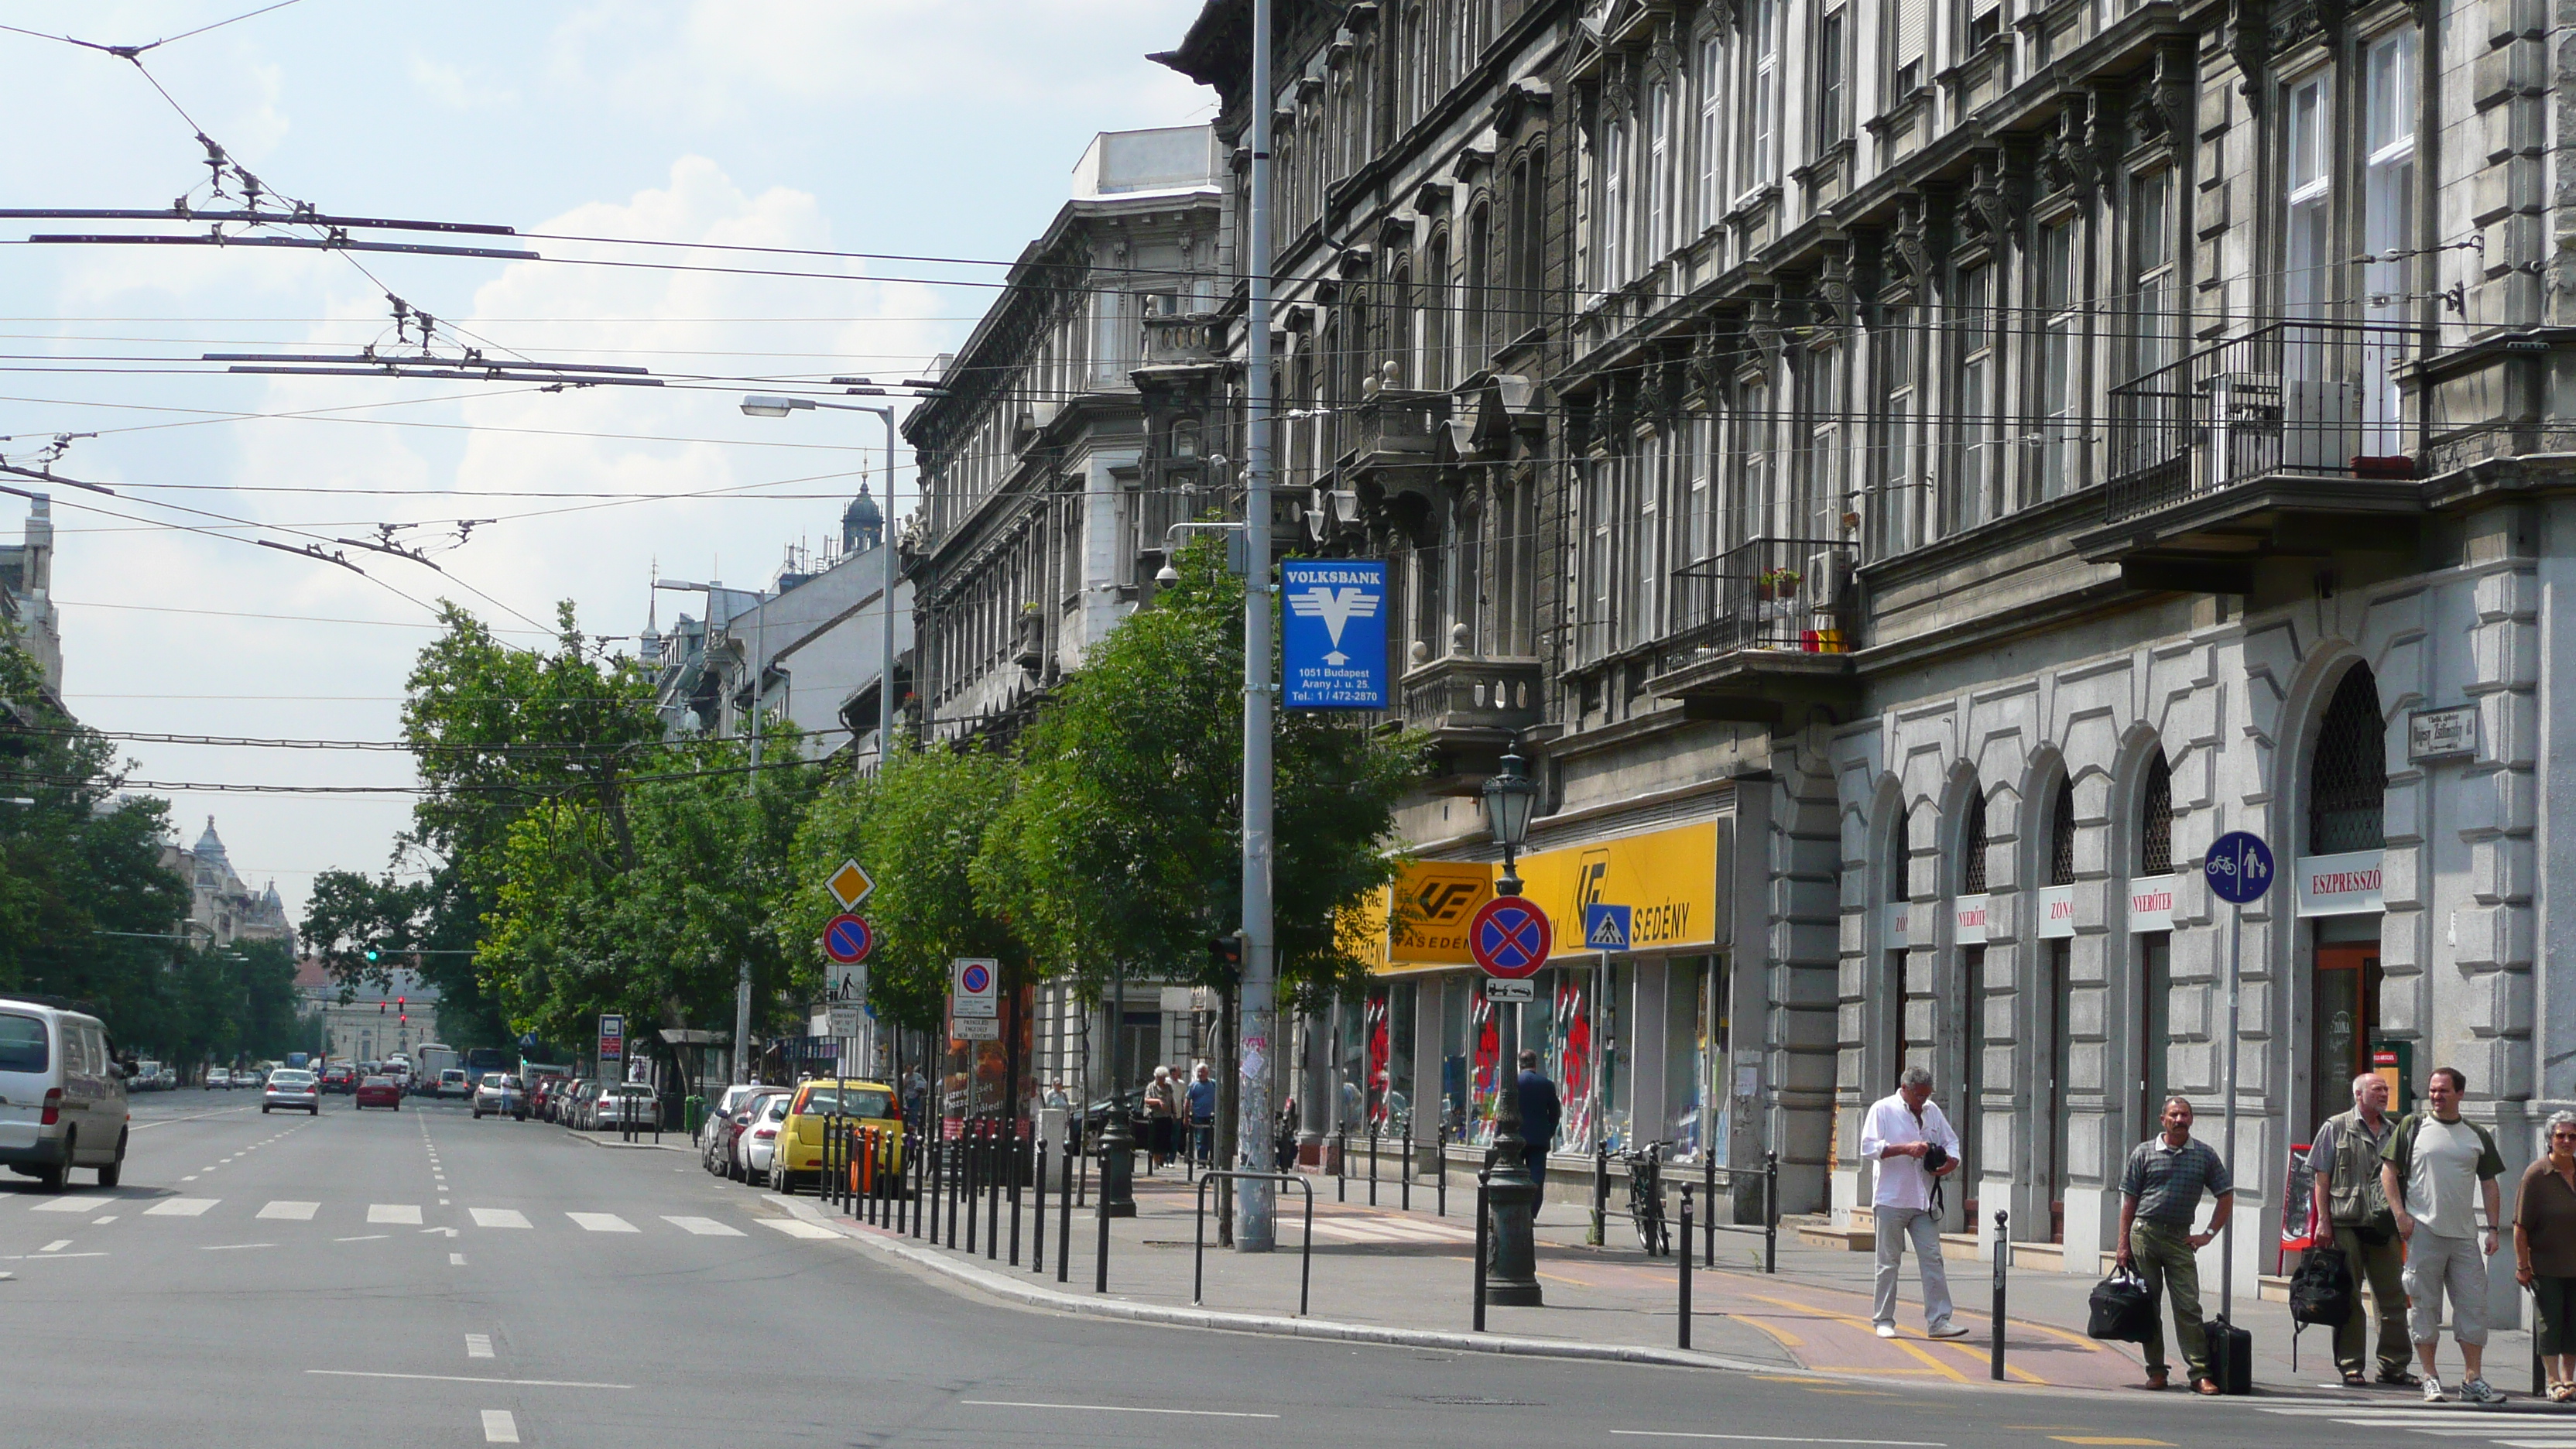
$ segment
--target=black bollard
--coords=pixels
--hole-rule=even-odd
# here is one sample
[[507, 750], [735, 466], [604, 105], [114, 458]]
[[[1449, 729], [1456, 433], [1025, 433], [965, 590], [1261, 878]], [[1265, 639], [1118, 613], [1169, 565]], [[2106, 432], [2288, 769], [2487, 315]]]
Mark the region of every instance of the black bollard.
[[1410, 1212], [1410, 1194], [1414, 1178], [1418, 1172], [1419, 1164], [1415, 1154], [1418, 1149], [1418, 1141], [1410, 1136], [1412, 1123], [1408, 1120], [1404, 1136], [1404, 1169], [1401, 1180], [1399, 1206], [1402, 1211]]
[[1606, 1246], [1606, 1221], [1609, 1190], [1608, 1149], [1605, 1141], [1596, 1144], [1592, 1190], [1591, 1221], [1588, 1244], [1597, 1247]]
[[1010, 1156], [1003, 1122], [989, 1123], [985, 1145], [984, 1179], [986, 1184], [986, 1256], [989, 1261], [998, 1261], [1001, 1235], [1002, 1174], [1009, 1170]]
[[1097, 1200], [1097, 1228], [1095, 1274], [1095, 1292], [1105, 1294], [1108, 1290], [1109, 1249], [1110, 1245], [1110, 1219], [1106, 1193]]
[[1380, 1134], [1378, 1126], [1372, 1122], [1369, 1132], [1369, 1204], [1373, 1207], [1378, 1205], [1379, 1156], [1379, 1142]]
[[958, 1242], [961, 1177], [961, 1154], [964, 1143], [964, 1124], [961, 1120], [959, 1137], [943, 1141], [943, 1161], [947, 1200], [946, 1246], [953, 1250]]
[[1080, 1156], [1080, 1124], [1076, 1121], [1068, 1121], [1064, 1160], [1066, 1184], [1060, 1185], [1058, 1196], [1057, 1279], [1059, 1283], [1069, 1282], [1070, 1232], [1071, 1215], [1075, 1204], [1075, 1194], [1065, 1189], [1075, 1181], [1077, 1160]]
[[[1703, 1145], [1701, 1154], [1703, 1165], [1703, 1186], [1702, 1201], [1704, 1216], [1703, 1234], [1704, 1240], [1703, 1266], [1713, 1269], [1715, 1265], [1714, 1256], [1718, 1220], [1715, 1153]], [[1683, 1249], [1687, 1253], [1687, 1241]]]
[[1012, 1123], [1006, 1156], [1011, 1165], [1008, 1186], [1010, 1209], [1010, 1232], [1008, 1264], [1016, 1269], [1021, 1258], [1022, 1205], [1021, 1182], [1023, 1153], [1014, 1119]]
[[1436, 1212], [1438, 1216], [1446, 1218], [1446, 1121], [1437, 1125], [1435, 1144], [1435, 1174]]
[[1764, 1202], [1764, 1274], [1776, 1274], [1777, 1263], [1778, 1207], [1778, 1158], [1775, 1150], [1765, 1153]]
[[1033, 1274], [1043, 1275], [1046, 1221], [1046, 1190], [1048, 1145], [1033, 1124], [1032, 1143], [1033, 1234], [1031, 1243], [1030, 1264]]
[[1474, 1253], [1472, 1330], [1480, 1333], [1486, 1331], [1486, 1293], [1490, 1244], [1490, 1230], [1487, 1203], [1487, 1173], [1480, 1170], [1477, 1177], [1476, 1212], [1476, 1230]]
[[965, 1251], [970, 1257], [976, 1252], [978, 1244], [979, 1210], [982, 1200], [983, 1177], [985, 1165], [982, 1159], [986, 1136], [981, 1120], [974, 1124], [976, 1130], [967, 1142], [965, 1156], [965, 1202], [966, 1220]]
[[1993, 1300], [1991, 1314], [1991, 1355], [1990, 1378], [1999, 1383], [2005, 1379], [2007, 1282], [2010, 1254], [2007, 1211], [1999, 1209], [1994, 1214], [1995, 1231], [1993, 1282]]
[[1347, 1128], [1337, 1128], [1335, 1134], [1335, 1167], [1337, 1202], [1347, 1202]]
[[1678, 1265], [1678, 1348], [1690, 1349], [1693, 1311], [1691, 1298], [1693, 1255], [1688, 1248], [1693, 1226], [1693, 1185], [1686, 1182], [1680, 1185], [1679, 1222], [1679, 1251], [1675, 1253]]

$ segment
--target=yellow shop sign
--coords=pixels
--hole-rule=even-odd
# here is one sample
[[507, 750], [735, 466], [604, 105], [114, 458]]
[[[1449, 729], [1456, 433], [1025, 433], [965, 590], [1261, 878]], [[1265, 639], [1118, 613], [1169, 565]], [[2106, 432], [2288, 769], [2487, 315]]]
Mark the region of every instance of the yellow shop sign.
[[1549, 914], [1555, 929], [1551, 960], [1592, 955], [1585, 945], [1585, 906], [1621, 904], [1630, 908], [1630, 949], [1640, 951], [1711, 944], [1716, 930], [1717, 830], [1713, 821], [1525, 855], [1519, 863], [1525, 894]]

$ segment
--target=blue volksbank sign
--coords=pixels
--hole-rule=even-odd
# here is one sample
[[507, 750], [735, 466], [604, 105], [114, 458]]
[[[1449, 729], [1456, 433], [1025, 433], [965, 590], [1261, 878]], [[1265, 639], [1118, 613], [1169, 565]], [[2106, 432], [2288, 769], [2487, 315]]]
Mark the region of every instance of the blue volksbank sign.
[[1387, 564], [1376, 560], [1287, 560], [1282, 562], [1282, 590], [1287, 603], [1283, 622], [1284, 704], [1290, 708], [1387, 709]]

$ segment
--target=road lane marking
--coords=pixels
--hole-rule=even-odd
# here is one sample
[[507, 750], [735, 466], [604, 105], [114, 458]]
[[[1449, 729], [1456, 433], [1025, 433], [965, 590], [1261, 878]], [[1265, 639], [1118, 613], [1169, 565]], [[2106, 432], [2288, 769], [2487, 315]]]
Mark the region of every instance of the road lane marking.
[[56, 1253], [70, 1246], [74, 1240], [70, 1239], [60, 1239], [49, 1243], [38, 1249], [39, 1253], [49, 1254]]
[[531, 1380], [487, 1377], [426, 1374], [395, 1372], [306, 1369], [305, 1373], [310, 1376], [350, 1377], [407, 1381], [452, 1382], [501, 1385], [515, 1387], [549, 1387], [622, 1391], [633, 1389], [633, 1384], [602, 1382]]
[[265, 1205], [255, 1216], [261, 1219], [296, 1221], [310, 1221], [318, 1210], [319, 1202], [276, 1200]]
[[1272, 1413], [1197, 1410], [1105, 1405], [1092, 1405], [1040, 1402], [960, 1400], [960, 1405], [1044, 1409], [1064, 1411], [1127, 1413], [1174, 1416], [1215, 1417], [1238, 1419], [1279, 1419], [1280, 1415]]
[[1609, 1432], [1627, 1439], [1725, 1439], [1730, 1444], [1878, 1444], [1896, 1449], [1951, 1449], [1936, 1439], [1795, 1439], [1787, 1434], [1700, 1434], [1687, 1428], [1614, 1428]]
[[510, 1410], [486, 1409], [481, 1411], [481, 1419], [486, 1443], [516, 1444], [521, 1442], [514, 1418]]
[[104, 1196], [84, 1196], [82, 1197], [58, 1198], [36, 1204], [31, 1210], [38, 1212], [82, 1212], [113, 1204], [118, 1200]]
[[464, 1253], [449, 1253], [449, 1266], [465, 1266], [466, 1262]]
[[212, 1198], [172, 1198], [158, 1202], [144, 1210], [144, 1215], [153, 1216], [200, 1217], [221, 1200]]
[[663, 1220], [694, 1235], [745, 1237], [741, 1231], [729, 1225], [710, 1218], [689, 1216], [665, 1216]]
[[2075, 1445], [2092, 1446], [2160, 1446], [2164, 1449], [2172, 1449], [2171, 1441], [2141, 1437], [2050, 1435], [2053, 1440]]
[[[104, 1251], [88, 1251], [86, 1252], [64, 1252], [45, 1255], [51, 1259], [93, 1258], [109, 1255]], [[11, 1261], [39, 1261], [38, 1255], [7, 1255], [0, 1260]]]
[[616, 1233], [634, 1233], [640, 1230], [616, 1214], [602, 1213], [568, 1212], [567, 1217], [586, 1231]]
[[1776, 1435], [1756, 1435], [1668, 1430], [1613, 1430], [1606, 1431], [1613, 1436], [1671, 1438], [1694, 1440], [1854, 1446], [1889, 1446], [1893, 1449], [1947, 1449], [1946, 1443], [1939, 1441], [1912, 1441], [1885, 1439], [1807, 1438]]
[[803, 1239], [828, 1239], [842, 1236], [837, 1230], [828, 1226], [795, 1219], [758, 1218], [754, 1220], [791, 1237]]
[[118, 1215], [110, 1214], [92, 1219], [92, 1225], [103, 1225], [110, 1224], [118, 1220]]
[[386, 1234], [372, 1234], [337, 1238], [334, 1242], [343, 1243], [376, 1240], [381, 1240], [390, 1236]]
[[494, 1355], [491, 1337], [486, 1334], [464, 1334], [467, 1355], [469, 1359], [492, 1359]]
[[473, 1207], [468, 1209], [477, 1227], [489, 1229], [531, 1229], [532, 1225], [522, 1212], [513, 1209]]
[[411, 1204], [370, 1204], [366, 1221], [370, 1224], [418, 1225], [422, 1222], [420, 1206]]
[[274, 1247], [273, 1243], [246, 1243], [244, 1244], [218, 1245], [200, 1245], [200, 1251], [223, 1251], [245, 1249], [260, 1249]]

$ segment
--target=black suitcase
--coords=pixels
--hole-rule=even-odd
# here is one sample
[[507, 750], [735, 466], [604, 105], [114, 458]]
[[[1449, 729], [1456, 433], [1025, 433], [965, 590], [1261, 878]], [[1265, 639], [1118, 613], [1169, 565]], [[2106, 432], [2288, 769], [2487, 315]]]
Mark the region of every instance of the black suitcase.
[[2222, 1318], [2212, 1318], [2204, 1324], [2211, 1376], [2224, 1395], [2245, 1395], [2253, 1392], [2251, 1332], [2238, 1327]]

